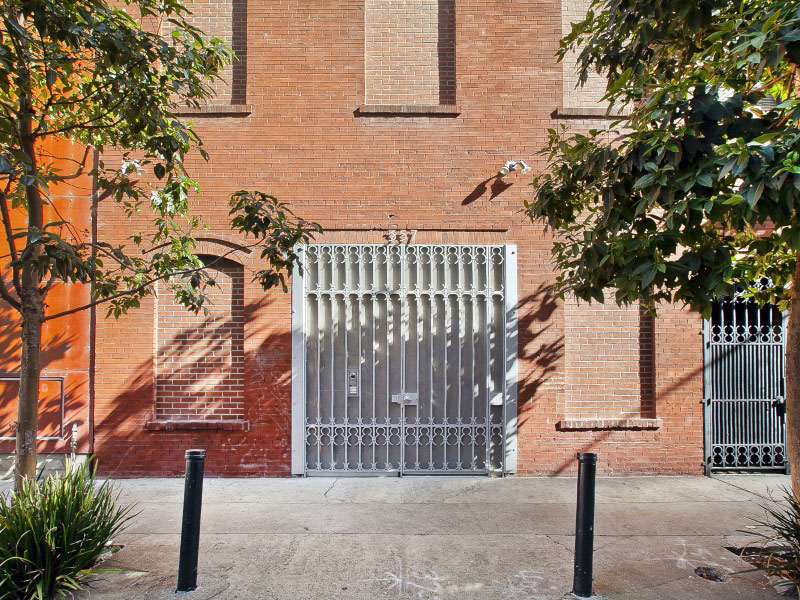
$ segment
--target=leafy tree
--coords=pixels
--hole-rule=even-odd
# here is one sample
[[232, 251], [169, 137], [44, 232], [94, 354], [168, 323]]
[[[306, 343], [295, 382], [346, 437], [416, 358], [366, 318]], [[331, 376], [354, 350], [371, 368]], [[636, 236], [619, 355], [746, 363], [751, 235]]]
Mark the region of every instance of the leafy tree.
[[[105, 302], [110, 315], [118, 317], [137, 305], [161, 280], [189, 310], [203, 310], [204, 290], [213, 283], [196, 254], [194, 234], [203, 224], [190, 214], [190, 198], [199, 188], [184, 167], [184, 158], [193, 149], [207, 159], [201, 141], [191, 127], [174, 116], [181, 106], [199, 107], [213, 94], [210, 86], [233, 55], [219, 39], [209, 39], [188, 21], [189, 11], [181, 0], [125, 0], [111, 5], [103, 0], [0, 0], [0, 213], [9, 253], [1, 268], [0, 297], [21, 315], [22, 344], [15, 469], [17, 490], [23, 478], [35, 475], [37, 417], [42, 323]], [[261, 192], [236, 192], [231, 198], [231, 226], [260, 248], [264, 267], [254, 275], [264, 288], [285, 285], [284, 274], [298, 262], [292, 246], [308, 240], [320, 227], [297, 218], [278, 200]], [[45, 222], [45, 215], [58, 211], [49, 194], [54, 186], [88, 174], [95, 182], [94, 202], [114, 202], [135, 223], [146, 222], [145, 232], [131, 236], [126, 244], [87, 239], [68, 221]], [[49, 313], [46, 299], [56, 286], [67, 283], [91, 285], [91, 303], [59, 314]], [[68, 162], [41, 152], [49, 137], [75, 141], [86, 149], [83, 160]]]
[[[621, 305], [638, 301], [654, 310], [662, 302], [686, 303], [708, 317], [713, 301], [742, 288], [760, 302], [773, 302], [791, 309], [787, 349], [787, 419], [793, 490], [800, 494], [800, 308], [800, 293], [792, 283], [800, 277], [798, 254], [800, 250], [800, 102], [796, 88], [800, 61], [800, 2], [790, 0], [595, 0], [585, 18], [560, 42], [559, 59], [577, 49], [581, 84], [593, 70], [609, 78], [605, 98], [611, 106], [630, 108], [630, 118], [613, 122], [608, 130], [579, 133], [551, 129], [546, 150], [549, 168], [534, 180], [534, 196], [525, 206], [531, 219], [544, 220], [557, 232], [553, 254], [560, 272], [557, 287], [583, 300], [603, 302], [608, 294]], [[755, 283], [767, 280], [763, 289]]]

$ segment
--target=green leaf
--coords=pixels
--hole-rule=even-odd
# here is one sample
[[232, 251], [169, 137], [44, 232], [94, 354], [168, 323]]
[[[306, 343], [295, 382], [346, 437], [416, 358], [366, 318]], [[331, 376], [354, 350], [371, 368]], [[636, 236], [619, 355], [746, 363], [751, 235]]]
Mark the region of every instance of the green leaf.
[[657, 270], [656, 265], [652, 264], [644, 273], [642, 277], [641, 283], [641, 287], [643, 290], [649, 287], [653, 281], [658, 271]]
[[608, 89], [605, 96], [610, 97], [616, 94], [627, 83], [631, 76], [632, 72], [632, 67], [628, 67], [615, 79]]
[[713, 177], [709, 174], [706, 173], [701, 175], [696, 179], [697, 183], [705, 187], [713, 187]]
[[636, 180], [633, 187], [634, 191], [639, 190], [648, 186], [652, 184], [655, 179], [655, 175], [652, 173], [648, 173], [643, 175]]
[[763, 134], [753, 139], [752, 141], [759, 144], [765, 144], [771, 141], [777, 137], [780, 133], [775, 132]]

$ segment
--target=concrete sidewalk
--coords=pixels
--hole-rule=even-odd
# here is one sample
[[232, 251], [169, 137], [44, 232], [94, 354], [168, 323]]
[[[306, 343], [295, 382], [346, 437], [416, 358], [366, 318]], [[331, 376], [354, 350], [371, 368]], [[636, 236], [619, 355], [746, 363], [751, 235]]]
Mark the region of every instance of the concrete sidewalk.
[[[446, 599], [557, 600], [571, 589], [576, 480], [567, 478], [533, 478], [419, 477], [413, 478], [206, 479], [202, 526], [199, 589], [185, 597], [194, 599]], [[759, 514], [758, 503], [767, 492], [789, 484], [786, 476], [744, 476], [607, 478], [598, 480], [595, 571], [595, 592], [613, 600], [757, 600], [780, 598], [760, 572], [740, 573], [752, 567], [724, 548], [749, 541], [736, 531], [750, 526], [747, 516]], [[124, 502], [136, 502], [142, 512], [117, 541], [125, 546], [108, 564], [122, 571], [107, 573], [79, 598], [126, 599], [174, 599], [183, 488], [181, 479], [118, 480]], [[715, 582], [698, 577], [693, 570], [704, 565], [730, 574], [725, 582]]]

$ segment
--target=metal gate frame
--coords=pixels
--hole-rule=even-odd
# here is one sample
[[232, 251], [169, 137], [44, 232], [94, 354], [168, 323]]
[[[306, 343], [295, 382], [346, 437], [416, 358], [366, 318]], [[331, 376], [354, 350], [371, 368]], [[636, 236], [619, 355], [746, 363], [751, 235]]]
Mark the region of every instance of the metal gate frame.
[[[719, 358], [713, 351], [712, 346], [735, 346], [739, 344], [755, 347], [773, 346], [778, 345], [782, 347], [779, 359], [781, 365], [773, 364], [785, 373], [785, 355], [786, 333], [785, 328], [788, 318], [788, 312], [783, 311], [780, 336], [776, 342], [774, 328], [767, 334], [763, 334], [760, 323], [755, 332], [751, 332], [752, 324], [746, 324], [743, 331], [739, 331], [743, 325], [734, 326], [730, 333], [723, 331], [713, 333], [711, 319], [703, 319], [703, 359], [704, 469], [706, 475], [725, 471], [774, 472], [784, 471], [789, 474], [789, 463], [785, 445], [786, 441], [785, 418], [783, 424], [783, 464], [739, 464], [738, 453], [735, 465], [714, 466], [714, 447], [722, 445], [736, 447], [738, 451], [747, 446], [765, 445], [761, 442], [744, 440], [744, 432], [727, 431], [725, 437], [733, 441], [715, 444], [713, 436], [715, 411], [716, 405], [734, 402], [740, 402], [743, 408], [737, 409], [736, 415], [742, 418], [743, 414], [756, 416], [759, 411], [745, 404], [766, 403], [770, 402], [774, 405], [782, 402], [782, 397], [776, 395], [775, 400], [756, 398], [751, 400], [741, 399], [714, 398], [712, 363]], [[748, 423], [748, 431], [753, 438], [756, 433], [762, 433], [755, 424]], [[746, 368], [744, 357], [732, 356], [740, 368]], [[767, 341], [751, 341], [753, 336], [763, 337], [768, 336]], [[757, 357], [764, 354], [750, 351], [746, 356]], [[774, 362], [774, 357], [770, 355], [770, 360]], [[727, 334], [731, 339], [725, 340]], [[773, 455], [770, 461], [775, 460]], [[774, 454], [774, 448], [770, 451]]]
[[[503, 446], [502, 465], [502, 474], [513, 474], [517, 471], [518, 383], [518, 319], [517, 246], [512, 244], [503, 244], [504, 293], [505, 335], [503, 350], [505, 365], [503, 386], [504, 390], [502, 423], [503, 427], [502, 442]], [[291, 475], [306, 475], [306, 375], [305, 286], [304, 273], [296, 270], [292, 278], [292, 318], [291, 322], [292, 338], [292, 386]], [[295, 249], [300, 258], [301, 264], [305, 265], [306, 246], [299, 246]], [[357, 472], [353, 474], [380, 476], [381, 472], [373, 473]], [[340, 476], [344, 473], [331, 471], [331, 476]], [[462, 247], [469, 244], [456, 244]], [[340, 244], [346, 246], [359, 244]]]

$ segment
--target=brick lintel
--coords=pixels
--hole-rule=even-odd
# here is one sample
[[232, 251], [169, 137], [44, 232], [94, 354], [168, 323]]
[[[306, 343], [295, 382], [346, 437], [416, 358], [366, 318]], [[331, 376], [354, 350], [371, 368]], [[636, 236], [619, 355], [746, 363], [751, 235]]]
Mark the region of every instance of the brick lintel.
[[188, 106], [181, 106], [176, 109], [175, 115], [180, 116], [215, 117], [236, 116], [247, 116], [251, 114], [252, 110], [252, 105], [248, 104], [230, 104], [226, 105], [210, 105], [202, 106], [197, 108]]
[[446, 116], [455, 117], [460, 115], [461, 112], [457, 105], [381, 105], [370, 104], [360, 106], [356, 112], [356, 116], [371, 116], [375, 115], [396, 116]]
[[249, 431], [249, 422], [242, 420], [152, 420], [145, 423], [145, 430], [158, 431], [201, 430]]
[[580, 119], [606, 119], [613, 120], [629, 118], [629, 113], [614, 111], [608, 113], [605, 107], [560, 107], [551, 114], [551, 118]]
[[561, 431], [578, 430], [601, 430], [624, 429], [658, 429], [662, 427], [662, 418], [567, 418], [561, 420], [556, 424], [556, 428]]

